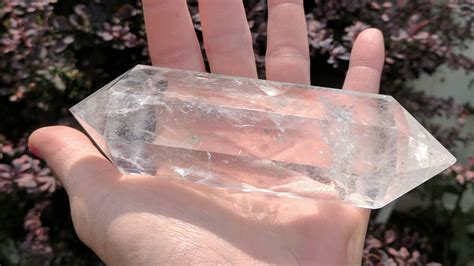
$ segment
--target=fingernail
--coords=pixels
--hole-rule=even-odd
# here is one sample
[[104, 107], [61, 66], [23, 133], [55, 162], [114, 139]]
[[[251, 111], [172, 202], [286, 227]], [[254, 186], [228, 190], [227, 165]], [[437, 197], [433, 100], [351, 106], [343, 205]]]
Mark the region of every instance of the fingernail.
[[41, 158], [40, 155], [39, 151], [36, 147], [31, 144], [28, 144], [28, 148], [30, 152], [30, 153], [39, 158]]

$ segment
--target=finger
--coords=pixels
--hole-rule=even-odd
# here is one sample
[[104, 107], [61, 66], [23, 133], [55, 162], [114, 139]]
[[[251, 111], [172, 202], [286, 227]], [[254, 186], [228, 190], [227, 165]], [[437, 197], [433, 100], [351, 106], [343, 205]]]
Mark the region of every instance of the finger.
[[[107, 159], [106, 160], [85, 135], [74, 129], [62, 126], [55, 126], [53, 127], [46, 127], [36, 130], [29, 138], [29, 146], [36, 154], [47, 162], [48, 166], [52, 168], [70, 195], [79, 195], [86, 198], [88, 191], [104, 188], [110, 181], [103, 177], [109, 177], [118, 175], [117, 171]], [[87, 189], [80, 189], [85, 187]]]
[[143, 0], [144, 17], [151, 60], [154, 65], [175, 68], [199, 71], [205, 71], [203, 60], [199, 44], [194, 29], [192, 20], [188, 10], [186, 0]]
[[309, 49], [307, 33], [307, 28], [303, 4], [303, 0], [268, 0], [268, 20], [267, 37], [268, 43], [266, 55], [266, 67], [267, 79], [288, 82], [310, 84], [310, 68]]
[[[343, 89], [373, 93], [378, 93], [381, 76], [383, 68], [384, 58], [385, 54], [383, 36], [379, 30], [375, 29], [367, 29], [360, 33], [356, 40], [352, 49], [350, 62], [348, 71], [344, 82]], [[361, 212], [366, 214], [360, 223], [366, 225], [369, 218], [370, 209], [360, 209]], [[357, 108], [364, 108], [360, 106]]]
[[360, 33], [356, 40], [352, 49], [350, 62], [348, 71], [344, 82], [343, 89], [347, 89], [352, 90], [373, 93], [378, 93], [383, 68], [385, 52], [384, 49], [384, 42], [382, 33], [379, 30], [371, 28], [373, 29], [367, 29]]
[[257, 77], [255, 61], [252, 45], [252, 39], [242, 0], [200, 0], [199, 5], [204, 43], [211, 70], [214, 73], [255, 78]]

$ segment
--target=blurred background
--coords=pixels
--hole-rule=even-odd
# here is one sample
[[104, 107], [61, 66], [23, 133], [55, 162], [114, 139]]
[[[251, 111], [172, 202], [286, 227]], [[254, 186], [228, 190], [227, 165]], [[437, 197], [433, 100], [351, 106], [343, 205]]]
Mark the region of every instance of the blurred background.
[[[373, 212], [366, 240], [363, 258], [363, 265], [425, 265], [474, 265], [474, 156], [474, 126], [474, 2], [469, 0], [462, 1], [376, 0], [305, 0], [312, 61], [312, 84], [321, 86], [341, 87], [348, 64], [350, 49], [357, 34], [368, 27], [376, 27], [385, 34], [386, 56], [381, 93], [392, 95], [447, 147], [457, 156], [458, 163], [387, 207]], [[69, 213], [67, 196], [49, 169], [28, 152], [25, 144], [28, 134], [40, 126], [58, 124], [77, 126], [67, 109], [137, 63], [149, 64], [148, 54], [140, 0], [91, 0], [69, 1], [47, 0], [0, 0], [0, 265], [101, 265], [100, 260], [80, 242], [74, 232]], [[266, 0], [244, 0], [252, 33], [260, 77], [265, 78], [263, 66], [264, 62], [266, 31]], [[196, 1], [188, 1], [198, 35], [201, 40], [200, 23]]]

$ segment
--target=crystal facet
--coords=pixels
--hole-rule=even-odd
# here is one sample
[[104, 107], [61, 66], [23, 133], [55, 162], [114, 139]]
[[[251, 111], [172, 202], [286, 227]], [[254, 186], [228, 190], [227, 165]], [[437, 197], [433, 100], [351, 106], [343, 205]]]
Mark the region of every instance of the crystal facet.
[[178, 178], [239, 193], [259, 193], [265, 195], [342, 201], [359, 207], [374, 208], [382, 207], [455, 163], [455, 158], [394, 99], [388, 96], [300, 85], [138, 65], [73, 107], [71, 111], [100, 149], [121, 172], [128, 174], [144, 174]]

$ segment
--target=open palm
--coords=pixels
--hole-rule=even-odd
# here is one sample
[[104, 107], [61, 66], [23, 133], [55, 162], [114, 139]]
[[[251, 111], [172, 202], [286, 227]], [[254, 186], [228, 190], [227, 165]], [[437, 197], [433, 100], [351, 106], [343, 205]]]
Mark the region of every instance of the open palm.
[[[231, 193], [225, 190], [206, 187], [181, 180], [148, 176], [129, 176], [120, 174], [108, 160], [104, 158], [85, 135], [71, 128], [55, 126], [38, 129], [30, 137], [30, 148], [49, 163], [64, 184], [69, 196], [74, 224], [79, 237], [107, 263], [131, 265], [219, 263], [242, 264], [359, 264], [369, 214], [368, 210], [335, 203], [276, 198], [269, 199], [258, 195]], [[205, 47], [211, 70], [215, 73], [256, 78], [257, 74], [249, 29], [241, 0], [199, 0], [199, 6]], [[185, 0], [143, 0], [144, 11], [151, 58], [154, 65], [199, 71], [205, 71], [204, 63]], [[268, 44], [266, 58], [267, 79], [299, 83], [310, 83], [308, 42], [305, 17], [302, 0], [268, 0]], [[360, 34], [354, 45], [344, 88], [377, 93], [384, 59], [383, 37], [379, 31], [370, 29]]]

